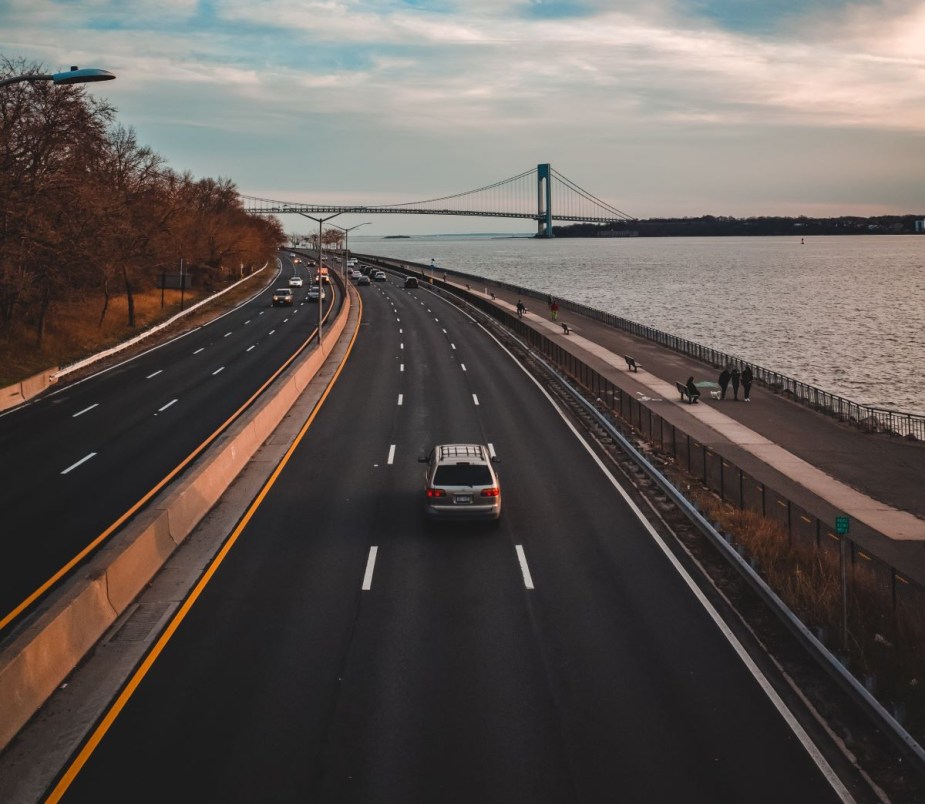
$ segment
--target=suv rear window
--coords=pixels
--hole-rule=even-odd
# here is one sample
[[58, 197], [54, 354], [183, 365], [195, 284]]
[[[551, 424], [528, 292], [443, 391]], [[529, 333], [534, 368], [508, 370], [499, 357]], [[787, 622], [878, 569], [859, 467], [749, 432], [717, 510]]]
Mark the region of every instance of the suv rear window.
[[449, 464], [437, 467], [433, 482], [435, 486], [489, 486], [492, 482], [491, 472], [486, 465]]

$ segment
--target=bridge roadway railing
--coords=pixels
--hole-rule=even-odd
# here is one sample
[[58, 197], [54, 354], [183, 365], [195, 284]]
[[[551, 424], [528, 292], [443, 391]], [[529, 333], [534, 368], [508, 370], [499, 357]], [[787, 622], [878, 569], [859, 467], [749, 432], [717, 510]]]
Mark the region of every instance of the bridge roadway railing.
[[[810, 511], [792, 500], [785, 493], [736, 465], [734, 461], [695, 439], [557, 343], [478, 293], [468, 294], [467, 302], [505, 325], [600, 403], [607, 413], [622, 422], [723, 500], [741, 509], [753, 511], [778, 524], [786, 532], [789, 549], [811, 548], [838, 564], [843, 539], [850, 567], [848, 573], [849, 597], [862, 590], [873, 590], [883, 609], [898, 619], [905, 615], [918, 619], [925, 603], [925, 586], [902, 570], [873, 554], [863, 543], [874, 540], [875, 531], [862, 523], [853, 523], [855, 539], [833, 532], [834, 511]], [[456, 293], [461, 292], [457, 284], [450, 288], [441, 281], [442, 271], [431, 275], [423, 265], [370, 256], [366, 260], [434, 281], [434, 288], [446, 287]], [[505, 287], [519, 295], [545, 302], [547, 295], [517, 286], [457, 272], [446, 272], [457, 281], [469, 282], [473, 289], [482, 290], [486, 287]], [[630, 322], [634, 334], [649, 333], [666, 337], [665, 345], [688, 344], [693, 350], [683, 352], [707, 361], [733, 359], [721, 352], [703, 347]], [[584, 306], [560, 301], [560, 305], [584, 315], [587, 309], [606, 322], [624, 320]], [[768, 371], [770, 377], [782, 376]]]
[[[715, 367], [734, 366], [741, 368], [750, 364], [756, 382], [772, 391], [866, 431], [925, 441], [925, 415], [900, 411], [858, 403], [730, 354], [570, 300], [555, 297], [561, 307], [694, 358]], [[547, 294], [501, 281], [455, 271], [446, 272], [477, 287], [493, 286], [506, 289], [523, 296], [545, 302]], [[401, 261], [385, 260], [419, 274], [428, 272], [425, 266]]]

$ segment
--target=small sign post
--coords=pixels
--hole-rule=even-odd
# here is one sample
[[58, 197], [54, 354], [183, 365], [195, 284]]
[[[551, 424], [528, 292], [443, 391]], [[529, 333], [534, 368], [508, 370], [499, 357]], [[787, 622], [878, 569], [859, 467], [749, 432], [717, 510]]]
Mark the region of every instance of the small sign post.
[[847, 537], [850, 527], [850, 517], [846, 515], [838, 515], [835, 519], [835, 529], [840, 538], [841, 587], [842, 616], [843, 650], [847, 661], [849, 651], [848, 638], [847, 595]]

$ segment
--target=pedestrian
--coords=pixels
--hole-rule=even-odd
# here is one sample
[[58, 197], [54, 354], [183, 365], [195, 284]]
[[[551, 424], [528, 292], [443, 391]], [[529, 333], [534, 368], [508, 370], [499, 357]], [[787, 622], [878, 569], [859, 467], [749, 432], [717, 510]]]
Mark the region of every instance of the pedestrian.
[[556, 321], [558, 316], [559, 306], [557, 302], [553, 300], [550, 305], [551, 317], [551, 321]]
[[518, 316], [521, 319], [526, 311], [526, 308], [522, 300], [518, 300], [516, 307]]
[[731, 377], [728, 367], [724, 367], [718, 379], [721, 390], [721, 399], [725, 399], [728, 387]]
[[551, 294], [547, 294], [547, 304], [550, 310], [552, 309], [553, 301]]
[[750, 366], [746, 365], [741, 373], [741, 380], [744, 397], [744, 401], [750, 402], [750, 390], [753, 380], [753, 374]]
[[734, 401], [737, 401], [738, 397], [738, 393], [740, 384], [740, 372], [738, 368], [733, 368], [731, 375], [731, 380], [734, 397]]
[[695, 385], [693, 376], [690, 376], [686, 382], [686, 386], [692, 403], [696, 403], [699, 402], [700, 391]]

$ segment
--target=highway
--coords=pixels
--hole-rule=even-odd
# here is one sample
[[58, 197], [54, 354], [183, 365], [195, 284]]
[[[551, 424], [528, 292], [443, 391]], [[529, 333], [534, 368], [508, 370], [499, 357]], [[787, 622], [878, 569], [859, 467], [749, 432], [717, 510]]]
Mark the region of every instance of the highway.
[[[362, 321], [349, 357], [319, 411], [307, 421], [296, 446], [234, 530], [227, 543], [60, 775], [49, 801], [592, 802], [853, 801], [858, 779], [846, 778], [836, 750], [774, 691], [782, 685], [746, 649], [605, 466], [548, 396], [474, 320], [424, 289], [406, 290], [392, 280], [361, 289]], [[487, 442], [499, 457], [504, 509], [499, 528], [480, 524], [429, 525], [422, 517], [423, 465], [416, 460], [438, 442]]]
[[[318, 323], [318, 304], [305, 302], [309, 277], [304, 262], [296, 265], [283, 251], [278, 276], [271, 286], [228, 314], [144, 354], [51, 393], [0, 417], [0, 453], [3, 457], [4, 481], [0, 488], [0, 509], [5, 513], [0, 568], [0, 637], [6, 636], [21, 615], [99, 546], [159, 483], [196, 452], [301, 349], [308, 348]], [[292, 274], [301, 275], [307, 284], [295, 290], [293, 307], [270, 307], [271, 288], [285, 285]], [[329, 294], [325, 311], [333, 301]]]

